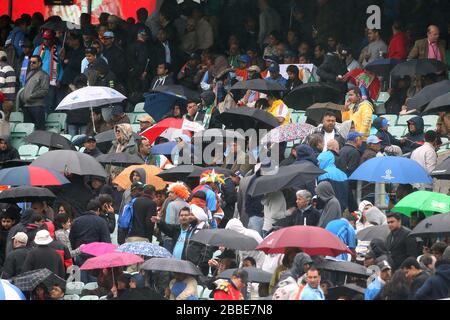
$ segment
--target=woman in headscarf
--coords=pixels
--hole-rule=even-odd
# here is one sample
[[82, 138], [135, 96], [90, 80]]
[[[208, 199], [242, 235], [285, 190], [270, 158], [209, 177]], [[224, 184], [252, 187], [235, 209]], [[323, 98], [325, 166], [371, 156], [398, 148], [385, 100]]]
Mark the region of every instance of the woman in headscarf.
[[133, 132], [132, 128], [130, 124], [124, 123], [126, 124], [119, 124], [114, 127], [114, 131], [116, 139], [113, 143], [109, 153], [117, 153], [126, 152], [130, 154], [137, 154], [138, 150], [133, 136]]

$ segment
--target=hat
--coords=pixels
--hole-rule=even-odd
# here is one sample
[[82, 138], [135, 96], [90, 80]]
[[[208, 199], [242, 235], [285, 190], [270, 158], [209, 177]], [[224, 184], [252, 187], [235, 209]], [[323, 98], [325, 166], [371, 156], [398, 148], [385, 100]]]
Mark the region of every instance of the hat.
[[103, 38], [114, 38], [114, 33], [111, 31], [106, 31], [103, 36]]
[[48, 30], [48, 29], [44, 31], [41, 38], [50, 40], [54, 39], [55, 36], [54, 31], [50, 30]]
[[118, 116], [123, 114], [123, 107], [120, 105], [114, 105], [112, 109], [111, 114], [113, 116]]
[[373, 135], [371, 136], [369, 136], [367, 140], [367, 144], [377, 144], [381, 143], [382, 139], [381, 141], [377, 136]]
[[138, 190], [143, 190], [145, 186], [142, 182], [136, 181], [131, 185], [131, 191]]
[[260, 73], [261, 71], [260, 67], [256, 65], [251, 65], [253, 66], [250, 66], [247, 70], [251, 72], [255, 72]]
[[385, 118], [382, 118], [381, 127], [383, 128], [389, 126], [389, 120]]
[[49, 231], [45, 230], [41, 230], [37, 232], [34, 240], [35, 244], [40, 245], [46, 245], [50, 244], [53, 240], [50, 235]]
[[381, 272], [388, 269], [392, 269], [392, 268], [386, 260], [384, 260], [380, 262], [377, 265], [379, 268]]
[[244, 177], [241, 171], [237, 171], [231, 174], [233, 177], [239, 177], [240, 179], [244, 178]]
[[26, 233], [22, 232], [17, 232], [19, 233], [15, 233], [17, 234], [11, 238], [14, 240], [17, 240], [18, 242], [23, 244], [27, 244], [28, 240], [28, 237]]
[[155, 120], [149, 115], [148, 114], [140, 116], [137, 119], [138, 122], [148, 122], [153, 124], [154, 122], [155, 124]]
[[241, 279], [243, 283], [247, 283], [248, 281], [248, 272], [245, 270], [241, 268], [234, 271], [232, 275], [233, 276], [237, 277]]
[[197, 219], [197, 220], [201, 221], [205, 221], [205, 223], [208, 219], [208, 216], [204, 210], [200, 207], [194, 204], [193, 204], [191, 205], [190, 206], [191, 212]]
[[93, 136], [88, 136], [85, 138], [85, 142], [83, 143], [89, 142], [87, 141], [92, 141], [96, 142], [96, 138]]
[[279, 64], [276, 62], [272, 62], [269, 67], [269, 69], [268, 67], [269, 72], [279, 72], [280, 70]]
[[441, 260], [443, 260], [450, 261], [450, 246], [448, 246], [444, 251], [443, 255], [441, 256]]
[[363, 135], [358, 132], [354, 131], [352, 132], [350, 132], [347, 137], [347, 141], [354, 141], [359, 137], [363, 137]]
[[4, 51], [0, 51], [0, 59], [7, 57], [7, 53]]
[[251, 60], [250, 56], [246, 55], [240, 55], [238, 59], [238, 61], [243, 62], [247, 64], [248, 64], [252, 61]]
[[179, 139], [180, 139], [186, 143], [191, 143], [191, 139], [188, 135], [184, 134], [182, 134], [178, 137], [176, 138]]

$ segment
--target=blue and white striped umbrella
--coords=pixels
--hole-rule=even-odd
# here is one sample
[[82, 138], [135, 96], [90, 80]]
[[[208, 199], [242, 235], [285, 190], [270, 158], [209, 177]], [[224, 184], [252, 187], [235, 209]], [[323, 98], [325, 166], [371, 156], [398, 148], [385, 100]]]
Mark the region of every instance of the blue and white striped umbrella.
[[151, 257], [166, 258], [171, 258], [172, 254], [166, 249], [158, 245], [147, 242], [131, 242], [120, 245], [116, 251], [129, 253]]
[[0, 301], [9, 300], [26, 300], [25, 296], [23, 295], [22, 291], [8, 281], [6, 280], [0, 280]]

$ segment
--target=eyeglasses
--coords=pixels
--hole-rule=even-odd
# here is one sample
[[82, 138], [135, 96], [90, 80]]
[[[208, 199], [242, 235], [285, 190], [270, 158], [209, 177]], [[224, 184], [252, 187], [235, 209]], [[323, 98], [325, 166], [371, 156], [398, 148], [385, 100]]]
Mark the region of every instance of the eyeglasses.
[[38, 61], [30, 61], [30, 64], [38, 64]]

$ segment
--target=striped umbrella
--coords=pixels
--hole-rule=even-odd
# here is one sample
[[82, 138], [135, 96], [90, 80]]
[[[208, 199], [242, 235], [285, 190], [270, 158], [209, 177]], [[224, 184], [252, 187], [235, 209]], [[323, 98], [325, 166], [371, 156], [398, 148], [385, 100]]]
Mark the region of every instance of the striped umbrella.
[[40, 167], [28, 166], [21, 166], [23, 167], [18, 167], [0, 170], [0, 185], [17, 186], [60, 186], [71, 182], [62, 174], [54, 170]]
[[6, 280], [0, 280], [0, 301], [11, 300], [26, 300], [25, 296], [23, 295], [22, 291], [8, 281]]

